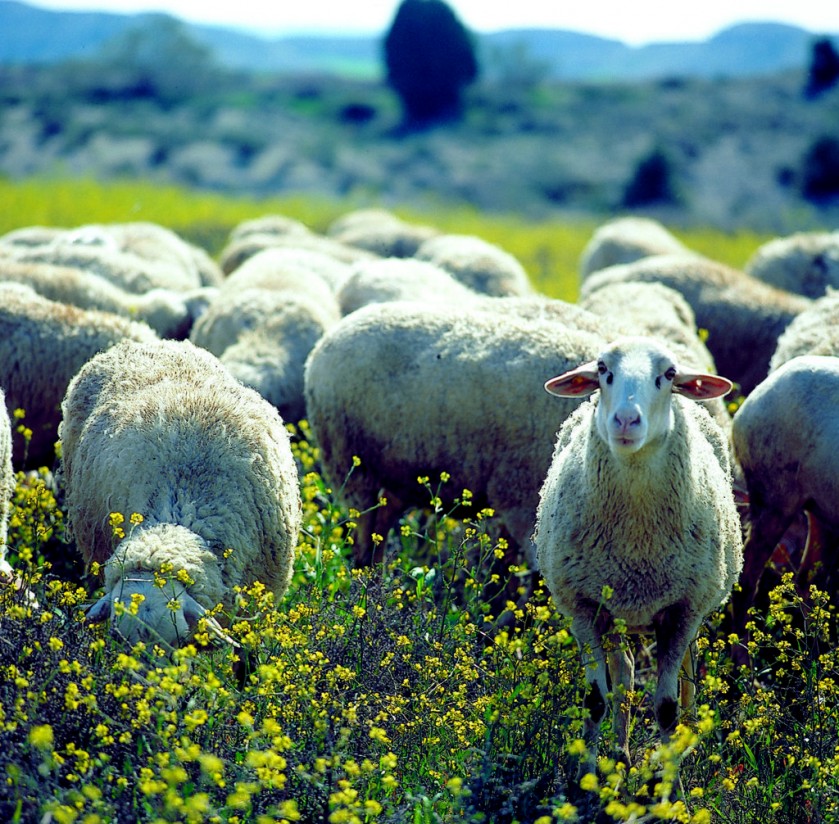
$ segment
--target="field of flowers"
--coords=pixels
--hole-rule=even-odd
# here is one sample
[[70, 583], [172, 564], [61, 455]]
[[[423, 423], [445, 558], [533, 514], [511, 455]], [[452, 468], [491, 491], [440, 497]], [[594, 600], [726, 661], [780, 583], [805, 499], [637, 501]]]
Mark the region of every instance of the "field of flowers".
[[[359, 513], [345, 509], [320, 474], [318, 452], [304, 421], [290, 427], [301, 480], [304, 516], [293, 585], [279, 605], [258, 585], [241, 593], [243, 618], [229, 615], [229, 630], [239, 647], [211, 644], [206, 633], [173, 655], [150, 643], [129, 648], [82, 618], [97, 584], [80, 569], [49, 474], [19, 475], [9, 534], [10, 557], [26, 588], [0, 591], [0, 822], [254, 822], [533, 823], [568, 822], [826, 822], [839, 820], [839, 659], [834, 608], [825, 595], [813, 589], [804, 601], [788, 577], [779, 579], [755, 615], [750, 645], [755, 670], [734, 669], [723, 615], [714, 615], [701, 632], [696, 708], [665, 746], [658, 741], [651, 710], [652, 652], [638, 644], [637, 690], [626, 697], [633, 710], [631, 765], [604, 756], [577, 788], [574, 776], [581, 743], [583, 674], [568, 626], [539, 587], [525, 605], [506, 604], [516, 620], [499, 628], [481, 594], [504, 547], [491, 510], [471, 511], [469, 490], [456, 490], [458, 513], [442, 510], [440, 491], [449, 477], [416, 478], [428, 495], [428, 508], [404, 517], [397, 534], [387, 537], [386, 563], [370, 571], [353, 570], [349, 559]], [[515, 222], [488, 222], [482, 232], [473, 216], [434, 219], [492, 239], [527, 259]], [[128, 217], [115, 208], [107, 219], [79, 202], [79, 210], [43, 218], [24, 211], [3, 216], [60, 225]], [[733, 263], [747, 257], [746, 239], [697, 234], [685, 241], [705, 252], [726, 247]], [[245, 204], [201, 218], [204, 226], [221, 226], [289, 204]], [[134, 211], [189, 233], [179, 199], [168, 217], [148, 207]], [[564, 226], [554, 234], [576, 239], [564, 259], [577, 255], [591, 228]], [[116, 541], [137, 519], [113, 520]], [[328, 212], [311, 210], [313, 226], [328, 219]], [[17, 420], [17, 437], [26, 437], [25, 416]], [[529, 571], [515, 566], [509, 573], [522, 581]]]

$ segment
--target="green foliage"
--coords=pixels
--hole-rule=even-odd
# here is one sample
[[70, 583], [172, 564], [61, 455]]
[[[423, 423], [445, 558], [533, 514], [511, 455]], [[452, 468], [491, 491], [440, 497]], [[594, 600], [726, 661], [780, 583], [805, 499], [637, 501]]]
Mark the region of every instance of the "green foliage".
[[[241, 610], [229, 617], [229, 631], [240, 647], [204, 647], [206, 635], [172, 656], [153, 644], [129, 647], [81, 619], [90, 592], [48, 565], [45, 540], [60, 519], [48, 489], [18, 491], [10, 540], [23, 587], [0, 592], [0, 820], [7, 821], [266, 822], [432, 822], [450, 824], [665, 820], [690, 824], [830, 821], [839, 814], [839, 663], [835, 612], [824, 594], [812, 589], [804, 600], [788, 576], [771, 595], [769, 610], [750, 625], [755, 672], [735, 671], [727, 654], [731, 644], [716, 615], [700, 634], [696, 709], [663, 745], [655, 732], [649, 662], [640, 651], [637, 691], [627, 696], [634, 715], [631, 766], [603, 756], [577, 789], [570, 785], [582, 745], [580, 704], [584, 678], [567, 624], [539, 589], [524, 607], [513, 606], [516, 624], [498, 629], [481, 598], [483, 568], [503, 548], [488, 510], [457, 519], [440, 508], [438, 491], [449, 477], [418, 479], [430, 495], [427, 512], [409, 514], [387, 544], [387, 561], [376, 570], [351, 570], [349, 563], [357, 513], [344, 509], [318, 472], [319, 456], [304, 422], [291, 432], [301, 479], [304, 521], [292, 588], [279, 605], [259, 583], [241, 591]], [[44, 529], [26, 527], [43, 517]]]
[[449, 5], [441, 0], [402, 0], [383, 43], [387, 82], [401, 98], [406, 117], [409, 121], [422, 122], [458, 113], [463, 89], [477, 78], [478, 68], [474, 42]]
[[667, 153], [657, 147], [640, 160], [632, 177], [625, 188], [621, 206], [631, 209], [655, 205], [672, 205], [679, 202], [674, 179], [673, 165]]
[[805, 96], [809, 98], [817, 97], [839, 83], [839, 55], [832, 41], [828, 36], [815, 39], [812, 45], [810, 61], [805, 89]]
[[839, 139], [831, 136], [824, 136], [815, 140], [805, 155], [802, 164], [801, 187], [802, 195], [809, 200], [816, 202], [839, 197]]

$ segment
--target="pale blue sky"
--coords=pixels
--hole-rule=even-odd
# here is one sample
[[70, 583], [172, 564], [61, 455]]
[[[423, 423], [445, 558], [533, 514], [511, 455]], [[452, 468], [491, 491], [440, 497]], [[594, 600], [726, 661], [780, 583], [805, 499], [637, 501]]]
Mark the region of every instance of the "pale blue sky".
[[[816, 34], [839, 33], [839, 2], [835, 0], [704, 0], [689, 4], [655, 0], [480, 0], [450, 0], [449, 4], [468, 27], [479, 32], [518, 27], [544, 27], [568, 29], [610, 37], [632, 44], [654, 41], [691, 40], [703, 39], [734, 23], [748, 21], [775, 21], [798, 25]], [[261, 30], [267, 34], [307, 31], [378, 33], [388, 28], [400, 0], [244, 0], [212, 2], [205, 0], [37, 0], [33, 5], [70, 10], [104, 10], [117, 12], [164, 11], [186, 20]]]

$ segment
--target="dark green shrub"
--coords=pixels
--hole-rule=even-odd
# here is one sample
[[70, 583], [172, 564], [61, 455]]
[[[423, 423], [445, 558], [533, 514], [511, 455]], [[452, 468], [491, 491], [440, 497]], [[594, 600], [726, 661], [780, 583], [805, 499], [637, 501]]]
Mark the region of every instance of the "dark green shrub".
[[813, 42], [807, 82], [805, 89], [805, 97], [813, 98], [830, 89], [839, 82], [839, 56], [830, 38], [824, 37], [818, 39]]
[[474, 45], [469, 34], [451, 8], [442, 0], [402, 0], [384, 42], [384, 53], [387, 81], [401, 99], [406, 121], [426, 121], [459, 113], [463, 89], [477, 77], [478, 67]]
[[635, 208], [654, 205], [666, 205], [675, 204], [679, 201], [674, 184], [674, 175], [671, 159], [660, 149], [654, 149], [639, 161], [634, 174], [625, 188], [621, 205], [627, 208]]
[[814, 142], [804, 156], [801, 183], [801, 191], [804, 198], [811, 201], [821, 201], [839, 196], [839, 140], [832, 137], [821, 137]]

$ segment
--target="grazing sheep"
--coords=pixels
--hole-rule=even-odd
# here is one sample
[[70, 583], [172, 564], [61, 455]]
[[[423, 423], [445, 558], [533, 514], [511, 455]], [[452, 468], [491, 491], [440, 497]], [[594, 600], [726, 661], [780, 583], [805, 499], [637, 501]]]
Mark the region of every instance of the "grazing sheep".
[[146, 323], [162, 337], [182, 339], [188, 336], [195, 318], [200, 314], [209, 298], [209, 289], [205, 287], [188, 295], [157, 288], [140, 295], [127, 292], [105, 278], [79, 268], [53, 265], [48, 263], [25, 262], [0, 256], [0, 282], [14, 282], [27, 285], [47, 299], [85, 309], [96, 309], [109, 312]]
[[[91, 359], [71, 382], [62, 406], [60, 479], [66, 494], [68, 525], [87, 564], [103, 564], [105, 594], [87, 612], [88, 621], [108, 621], [130, 641], [160, 639], [171, 646], [182, 645], [194, 631], [198, 620], [218, 604], [230, 611], [236, 602], [234, 588], [260, 581], [279, 599], [288, 586], [302, 516], [297, 473], [286, 430], [274, 407], [231, 377], [215, 357], [187, 342], [159, 341], [151, 344], [124, 341]], [[111, 516], [116, 511], [125, 518], [125, 536], [115, 545]], [[129, 606], [139, 595], [145, 597], [135, 616], [115, 609], [117, 601]], [[169, 564], [165, 586], [154, 581]], [[131, 514], [142, 515], [142, 523], [129, 525]]]
[[342, 314], [346, 315], [370, 303], [385, 302], [399, 300], [413, 300], [426, 303], [443, 301], [453, 305], [462, 305], [482, 296], [465, 286], [443, 269], [429, 262], [406, 258], [384, 258], [360, 263], [352, 267], [346, 279], [337, 291], [337, 298]]
[[[540, 485], [549, 465], [553, 435], [575, 403], [557, 407], [544, 393], [540, 376], [593, 357], [606, 341], [607, 322], [564, 302], [516, 298], [487, 298], [468, 307], [397, 302], [372, 304], [348, 315], [324, 335], [308, 358], [305, 379], [307, 416], [320, 451], [324, 473], [335, 489], [342, 488], [346, 503], [364, 513], [383, 493], [388, 503], [361, 516], [352, 551], [357, 565], [378, 562], [384, 550], [370, 539], [374, 532], [385, 536], [405, 509], [428, 507], [429, 499], [417, 476], [439, 477], [445, 471], [452, 477], [440, 494], [448, 504], [466, 488], [473, 494], [475, 512], [485, 506], [493, 506], [518, 551], [532, 556], [530, 544]], [[361, 465], [353, 468], [353, 456], [360, 457]]]
[[456, 279], [474, 291], [493, 296], [529, 295], [534, 291], [524, 268], [518, 260], [506, 251], [476, 236], [453, 234], [442, 234], [431, 238], [420, 245], [415, 256], [418, 260], [428, 261], [447, 271]]
[[770, 373], [794, 357], [805, 355], [822, 355], [839, 356], [839, 291], [829, 290], [825, 295], [815, 300], [812, 305], [793, 319], [778, 339], [777, 346], [770, 362]]
[[439, 230], [429, 226], [408, 223], [385, 209], [370, 208], [357, 210], [339, 217], [327, 228], [326, 235], [344, 244], [363, 249], [385, 258], [409, 258], [415, 254], [423, 242], [440, 234]]
[[580, 262], [580, 271], [583, 278], [595, 272], [613, 265], [629, 263], [650, 256], [662, 254], [691, 254], [690, 250], [657, 220], [643, 217], [628, 216], [614, 219], [597, 228], [582, 252]]
[[[835, 413], [839, 399], [839, 357], [807, 355], [793, 358], [779, 366], [747, 397], [734, 416], [732, 431], [733, 448], [744, 475], [749, 497], [748, 530], [744, 550], [744, 566], [740, 581], [740, 591], [732, 598], [734, 631], [744, 638], [748, 609], [752, 605], [767, 562], [786, 531], [802, 511], [807, 512], [810, 530], [798, 573], [803, 582], [827, 549], [824, 572], [835, 572], [835, 554], [839, 537], [839, 470], [835, 459], [839, 448], [839, 418]], [[747, 663], [744, 647], [734, 647], [734, 658], [739, 663]]]
[[[334, 302], [322, 305], [287, 293], [264, 290], [246, 290], [228, 305], [232, 312], [230, 319], [237, 323], [235, 330], [216, 354], [230, 373], [245, 385], [254, 389], [277, 408], [284, 419], [295, 422], [305, 417], [304, 382], [305, 363], [312, 349], [329, 328], [339, 321], [339, 314]], [[214, 338], [218, 343], [222, 329], [216, 328]], [[201, 342], [197, 335], [194, 342]]]
[[136, 263], [145, 261], [153, 265], [166, 265], [182, 271], [188, 275], [190, 280], [186, 288], [218, 285], [223, 278], [220, 268], [204, 250], [186, 241], [168, 228], [149, 222], [130, 222], [106, 224], [90, 224], [71, 229], [34, 226], [15, 230], [0, 237], [0, 249], [30, 248], [30, 250], [63, 247], [84, 247], [118, 255], [127, 255], [126, 260], [132, 260]]
[[726, 600], [742, 566], [740, 523], [734, 501], [726, 438], [705, 409], [691, 401], [724, 396], [732, 387], [726, 378], [686, 370], [666, 347], [653, 339], [631, 336], [611, 343], [593, 360], [547, 381], [545, 389], [563, 399], [584, 398], [599, 390], [599, 396], [580, 407], [563, 423], [541, 494], [534, 537], [539, 568], [560, 612], [572, 618], [572, 631], [580, 647], [588, 686], [585, 734], [590, 758], [580, 768], [591, 771], [608, 696], [607, 661], [613, 689], [613, 722], [618, 745], [629, 762], [628, 713], [621, 708], [625, 690], [631, 690], [634, 664], [615, 624], [620, 621], [631, 632], [655, 632], [658, 679], [654, 702], [656, 721], [665, 736], [674, 729], [678, 716], [678, 672], [705, 617]]
[[24, 424], [33, 432], [28, 446], [20, 439], [15, 439], [13, 457], [16, 468], [52, 467], [62, 398], [70, 381], [82, 365], [97, 353], [125, 338], [141, 341], [155, 341], [158, 337], [150, 327], [106, 312], [87, 310], [48, 300], [22, 284], [0, 282], [0, 384], [5, 390], [7, 406], [10, 414], [19, 408], [25, 411]]
[[341, 243], [334, 239], [311, 232], [282, 234], [267, 232], [252, 232], [236, 237], [232, 237], [220, 254], [220, 265], [223, 272], [228, 276], [252, 256], [267, 249], [281, 249], [318, 254], [338, 263], [349, 264], [377, 257], [373, 253]]
[[776, 238], [760, 246], [745, 265], [745, 271], [755, 278], [782, 289], [812, 298], [818, 298], [825, 294], [828, 288], [839, 288], [839, 231], [829, 232], [800, 232], [784, 237]]
[[659, 255], [601, 270], [584, 279], [581, 288], [581, 301], [594, 291], [608, 285], [626, 282], [660, 282], [681, 293], [693, 310], [698, 328], [708, 330], [706, 345], [713, 356], [718, 370], [737, 383], [742, 393], [747, 395], [766, 375], [778, 338], [793, 318], [812, 304], [808, 298], [777, 289], [726, 265], [694, 255]]
[[12, 460], [12, 428], [11, 421], [6, 409], [4, 392], [0, 387], [0, 584], [3, 580], [10, 581], [13, 575], [11, 567], [6, 558], [6, 548], [8, 533], [8, 524], [11, 506], [10, 502], [13, 496], [15, 488], [15, 477]]

